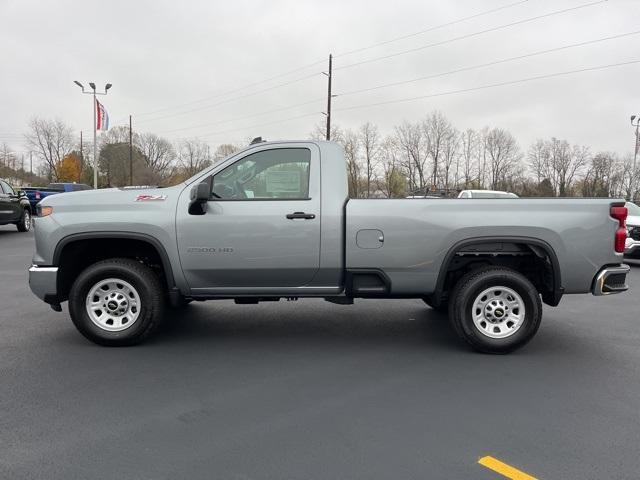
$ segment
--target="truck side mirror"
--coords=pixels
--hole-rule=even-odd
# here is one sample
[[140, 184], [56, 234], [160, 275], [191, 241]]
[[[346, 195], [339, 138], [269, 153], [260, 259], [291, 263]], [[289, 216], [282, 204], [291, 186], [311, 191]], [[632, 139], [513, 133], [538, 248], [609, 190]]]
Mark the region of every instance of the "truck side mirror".
[[194, 215], [204, 215], [206, 212], [206, 203], [208, 202], [210, 195], [210, 186], [208, 182], [203, 182], [193, 186], [190, 192], [189, 214]]

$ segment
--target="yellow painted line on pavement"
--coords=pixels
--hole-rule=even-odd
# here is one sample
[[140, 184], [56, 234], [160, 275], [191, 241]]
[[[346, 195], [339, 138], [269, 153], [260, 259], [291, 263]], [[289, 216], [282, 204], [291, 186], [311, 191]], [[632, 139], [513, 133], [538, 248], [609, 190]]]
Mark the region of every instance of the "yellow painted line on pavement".
[[494, 471], [512, 480], [537, 480], [536, 478], [521, 471], [491, 456], [486, 456], [479, 459], [478, 463], [489, 469]]

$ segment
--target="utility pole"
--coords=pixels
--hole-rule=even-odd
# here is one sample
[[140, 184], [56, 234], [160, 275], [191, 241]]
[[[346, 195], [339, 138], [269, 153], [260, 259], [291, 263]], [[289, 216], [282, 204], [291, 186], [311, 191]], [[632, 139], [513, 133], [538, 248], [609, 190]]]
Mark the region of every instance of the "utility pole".
[[638, 152], [640, 147], [640, 115], [631, 115], [631, 124], [636, 127], [635, 133], [634, 150], [634, 156], [633, 165], [630, 182], [630, 197], [629, 201], [633, 202], [635, 199], [635, 179], [637, 171], [636, 169]]
[[33, 164], [32, 155], [32, 151], [29, 152], [30, 169], [30, 173], [32, 176], [33, 172]]
[[326, 124], [326, 140], [329, 141], [331, 134], [331, 113], [332, 91], [332, 54], [329, 54], [329, 66], [327, 75], [328, 79], [328, 90], [327, 101]]
[[132, 115], [129, 115], [129, 181], [130, 185], [133, 186], [133, 164], [132, 135]]
[[81, 129], [80, 134], [80, 154], [81, 170], [85, 169], [84, 168], [84, 164], [83, 147], [83, 133]]
[[73, 82], [81, 88], [83, 94], [90, 94], [93, 98], [93, 141], [94, 183], [94, 189], [98, 189], [98, 168], [97, 145], [97, 133], [96, 129], [97, 119], [97, 102], [96, 95], [107, 95], [107, 91], [111, 88], [112, 84], [108, 83], [105, 85], [104, 92], [97, 92], [96, 89], [95, 83], [91, 82], [88, 84], [93, 91], [85, 91], [84, 87], [78, 80]]

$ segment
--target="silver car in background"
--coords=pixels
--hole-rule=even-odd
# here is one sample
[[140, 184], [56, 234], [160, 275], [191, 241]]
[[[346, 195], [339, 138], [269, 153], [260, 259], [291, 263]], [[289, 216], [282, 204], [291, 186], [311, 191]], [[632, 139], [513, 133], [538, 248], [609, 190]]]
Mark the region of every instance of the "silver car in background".
[[457, 198], [470, 198], [479, 199], [502, 198], [520, 198], [514, 193], [504, 191], [484, 190], [462, 190], [459, 194]]

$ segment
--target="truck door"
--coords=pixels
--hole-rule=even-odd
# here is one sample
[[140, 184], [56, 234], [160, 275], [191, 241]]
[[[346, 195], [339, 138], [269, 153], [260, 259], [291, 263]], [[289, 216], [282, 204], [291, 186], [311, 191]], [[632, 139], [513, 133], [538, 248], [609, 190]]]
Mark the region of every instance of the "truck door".
[[271, 145], [250, 152], [206, 179], [210, 186], [211, 195], [202, 215], [188, 214], [189, 191], [182, 192], [177, 215], [177, 239], [182, 268], [191, 289], [201, 293], [242, 292], [242, 288], [257, 289], [304, 286], [311, 281], [319, 268], [320, 248], [320, 162], [318, 146], [306, 144], [287, 144], [283, 146]]
[[11, 186], [0, 179], [0, 223], [11, 222], [17, 221], [20, 217], [22, 212], [18, 196]]

